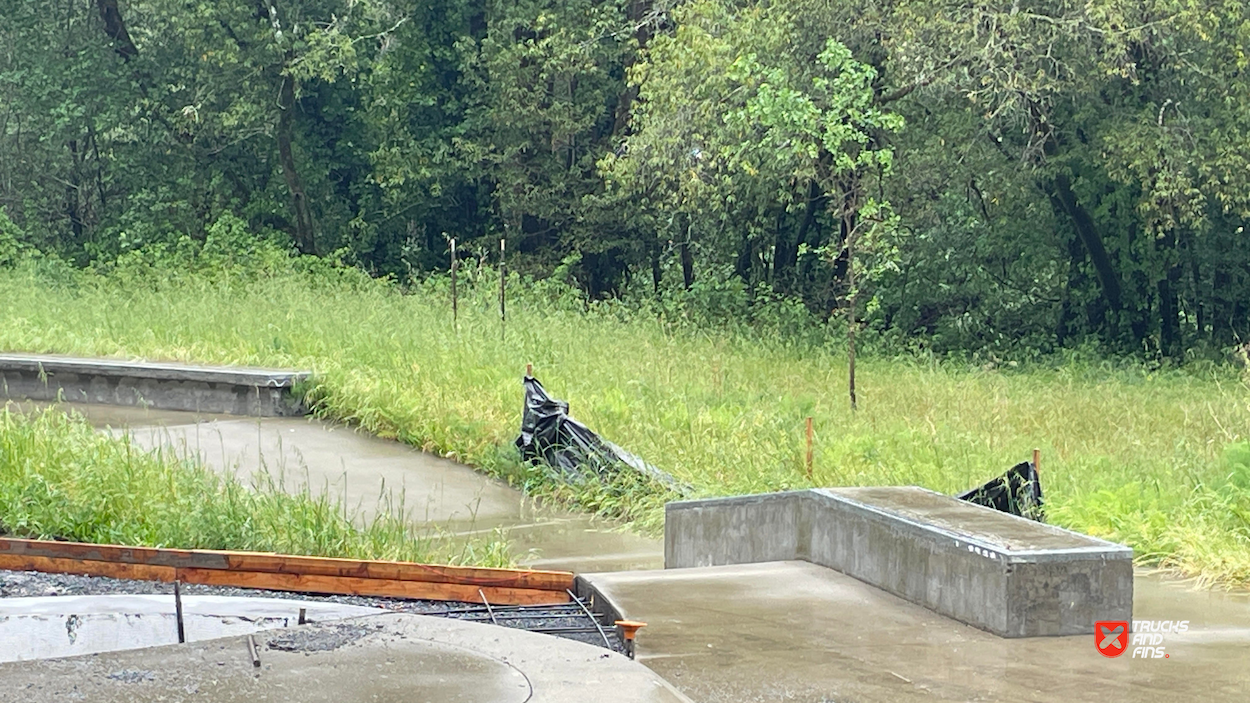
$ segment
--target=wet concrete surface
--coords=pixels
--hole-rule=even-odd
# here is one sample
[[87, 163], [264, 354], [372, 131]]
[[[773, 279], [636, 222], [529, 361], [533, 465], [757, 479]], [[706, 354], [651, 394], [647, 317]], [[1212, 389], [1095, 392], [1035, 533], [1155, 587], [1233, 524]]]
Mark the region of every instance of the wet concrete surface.
[[518, 491], [467, 466], [343, 426], [307, 418], [243, 418], [128, 407], [64, 403], [58, 407], [81, 414], [101, 430], [129, 434], [136, 445], [148, 449], [162, 448], [179, 456], [197, 455], [210, 467], [248, 480], [261, 471], [292, 492], [303, 488], [333, 494], [360, 520], [367, 520], [379, 510], [402, 511], [410, 521], [428, 525], [432, 532], [461, 536], [490, 536], [499, 528], [511, 544], [519, 564], [537, 568], [582, 571], [630, 570], [660, 568], [664, 560], [660, 540], [643, 537], [591, 516], [538, 505]]
[[139, 701], [201, 701], [212, 703], [269, 701], [415, 703], [567, 703], [592, 701], [604, 703], [683, 703], [689, 700], [641, 664], [599, 648], [536, 634], [416, 615], [395, 614], [360, 618], [347, 622], [282, 629], [255, 635], [261, 666], [254, 667], [246, 638], [240, 637], [83, 657], [0, 664], [0, 702], [43, 703], [79, 700], [105, 703]]
[[[31, 660], [143, 648], [178, 643], [174, 598], [167, 595], [103, 595], [99, 596], [61, 596], [0, 599], [0, 662]], [[188, 643], [297, 624], [301, 608], [310, 622], [321, 622], [384, 613], [382, 609], [324, 602], [250, 597], [184, 596], [182, 600], [184, 637]]]
[[1160, 702], [1169, 701], [1246, 701], [1250, 695], [1250, 595], [1193, 590], [1184, 584], [1139, 572], [1135, 580], [1135, 620], [1189, 620], [1186, 634], [1163, 636], [1166, 658], [1132, 658], [1133, 650], [1115, 659], [1098, 653], [1091, 635], [1007, 640], [943, 617], [832, 570], [805, 562], [769, 563], [583, 576], [619, 606], [623, 616], [650, 623], [638, 636], [638, 658], [699, 703], [765, 701], [899, 703], [918, 701]]

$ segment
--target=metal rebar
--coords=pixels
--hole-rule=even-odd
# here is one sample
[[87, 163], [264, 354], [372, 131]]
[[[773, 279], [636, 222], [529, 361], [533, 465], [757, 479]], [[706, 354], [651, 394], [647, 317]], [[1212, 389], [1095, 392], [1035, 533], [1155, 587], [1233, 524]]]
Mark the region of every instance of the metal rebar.
[[570, 589], [565, 590], [573, 600], [580, 606], [582, 610], [595, 626], [605, 643], [605, 646], [610, 650], [614, 649], [604, 630], [598, 620], [590, 610], [585, 605], [582, 600], [575, 595]]
[[[516, 612], [528, 611], [541, 612], [546, 612], [558, 609], [569, 609], [581, 612], [579, 608], [575, 605], [492, 605], [491, 610], [502, 615], [505, 611]], [[472, 607], [452, 608], [421, 613], [425, 615], [440, 616], [452, 614], [481, 613], [488, 611], [486, 606], [473, 606]]]
[[498, 625], [494, 612], [485, 596], [483, 591], [479, 588], [479, 594], [482, 600], [486, 607], [492, 623]]
[[527, 629], [528, 631], [541, 634], [564, 633], [594, 633], [602, 628], [582, 627], [553, 627], [551, 628], [543, 628]]
[[252, 660], [253, 666], [259, 668], [261, 665], [258, 647], [253, 635], [248, 635], [247, 641], [249, 653]]
[[178, 643], [185, 643], [185, 635], [183, 613], [180, 591], [180, 580], [175, 580], [174, 585], [175, 609]]

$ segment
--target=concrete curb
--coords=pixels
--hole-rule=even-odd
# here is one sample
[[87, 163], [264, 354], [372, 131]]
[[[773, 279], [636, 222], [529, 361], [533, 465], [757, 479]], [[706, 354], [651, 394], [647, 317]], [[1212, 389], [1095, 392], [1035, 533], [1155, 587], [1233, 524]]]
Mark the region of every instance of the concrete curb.
[[0, 354], [0, 392], [9, 398], [42, 401], [59, 401], [147, 407], [172, 410], [252, 416], [299, 416], [308, 413], [298, 388], [311, 377], [311, 372], [239, 367], [216, 367], [107, 359], [89, 359], [48, 355]]

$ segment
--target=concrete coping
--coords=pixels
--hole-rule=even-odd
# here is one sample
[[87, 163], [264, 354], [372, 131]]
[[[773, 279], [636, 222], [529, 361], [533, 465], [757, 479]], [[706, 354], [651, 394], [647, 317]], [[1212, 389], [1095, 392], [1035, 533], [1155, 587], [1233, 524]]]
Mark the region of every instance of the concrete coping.
[[893, 486], [889, 487], [859, 487], [807, 489], [731, 497], [674, 501], [666, 504], [666, 512], [743, 507], [778, 501], [833, 501], [845, 507], [888, 519], [897, 526], [918, 534], [944, 536], [959, 546], [978, 548], [1011, 562], [1033, 562], [1095, 553], [1109, 559], [1133, 559], [1133, 550], [1129, 547], [1057, 526], [1039, 522], [966, 502], [918, 486]]
[[1093, 553], [1108, 559], [1132, 559], [1132, 548], [1070, 530], [977, 505], [915, 486], [901, 487], [859, 487], [812, 490], [812, 497], [837, 499], [861, 510], [889, 518], [916, 531], [947, 536], [959, 544], [981, 549], [1013, 562], [1033, 562]]
[[147, 379], [162, 381], [186, 381], [281, 389], [288, 388], [311, 377], [310, 371], [272, 369], [230, 366], [215, 367], [165, 362], [131, 361], [119, 359], [94, 359], [42, 354], [0, 354], [0, 373], [7, 371], [44, 374], [71, 373], [76, 375]]

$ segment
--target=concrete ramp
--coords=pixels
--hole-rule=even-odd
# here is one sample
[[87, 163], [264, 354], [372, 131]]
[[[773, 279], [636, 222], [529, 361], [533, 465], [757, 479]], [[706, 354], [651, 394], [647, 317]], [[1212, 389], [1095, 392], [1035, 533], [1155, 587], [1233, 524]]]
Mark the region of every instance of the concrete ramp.
[[1096, 621], [1131, 620], [1133, 596], [1132, 550], [1127, 547], [975, 505], [917, 487], [874, 487], [825, 489], [670, 503], [666, 509], [665, 568], [695, 567], [798, 560], [829, 567], [946, 616], [1007, 638], [1093, 633]]

